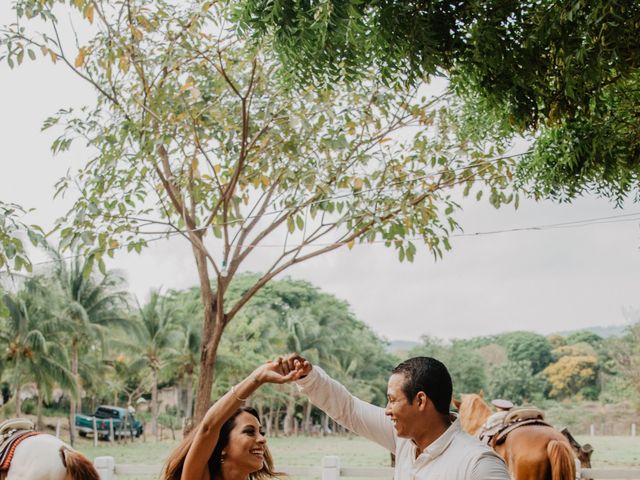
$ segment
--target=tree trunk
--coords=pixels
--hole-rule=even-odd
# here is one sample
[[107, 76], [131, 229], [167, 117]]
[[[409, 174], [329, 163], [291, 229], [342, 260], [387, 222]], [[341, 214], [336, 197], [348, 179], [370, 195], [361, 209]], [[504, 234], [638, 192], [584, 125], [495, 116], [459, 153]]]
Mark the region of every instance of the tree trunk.
[[285, 436], [289, 436], [294, 433], [295, 413], [295, 398], [292, 394], [289, 398], [287, 403], [285, 416], [283, 428]]
[[[194, 425], [199, 424], [210, 406], [217, 352], [221, 337], [225, 327], [224, 302], [224, 290], [232, 278], [224, 279], [218, 278], [216, 297], [212, 291], [209, 274], [206, 253], [203, 249], [198, 247], [192, 241], [192, 248], [199, 276], [200, 290], [204, 313], [200, 365], [200, 369], [195, 404]], [[200, 236], [200, 243], [203, 237]]]
[[303, 432], [308, 436], [311, 432], [311, 419], [312, 405], [308, 398], [307, 398], [305, 403], [304, 412], [304, 417]]
[[153, 382], [152, 389], [152, 422], [151, 429], [152, 433], [158, 441], [158, 371], [154, 368], [152, 371]]
[[[75, 396], [71, 392], [70, 398], [69, 421], [70, 438], [69, 442], [71, 446], [74, 446], [76, 435], [75, 426], [76, 402]], [[72, 373], [75, 380], [76, 385], [78, 389], [78, 395], [81, 395], [79, 391], [80, 387], [78, 377], [78, 349], [77, 342], [75, 339], [72, 343], [72, 357], [71, 361]]]
[[265, 425], [266, 433], [267, 437], [271, 437], [272, 436], [273, 414], [273, 402], [270, 401], [268, 407], [268, 413], [266, 414]]
[[217, 316], [213, 309], [213, 303], [207, 309], [205, 305], [205, 317], [203, 330], [200, 369], [195, 405], [194, 425], [199, 423], [204, 416], [210, 405], [214, 378], [214, 373], [217, 351], [223, 331], [224, 318], [216, 318]]
[[276, 438], [279, 434], [280, 430], [280, 415], [281, 409], [280, 405], [278, 405], [275, 410], [275, 412], [273, 416], [273, 423], [274, 435]]
[[323, 411], [322, 416], [322, 431], [321, 433], [323, 437], [329, 433], [329, 416], [325, 413]]
[[43, 413], [43, 395], [42, 391], [38, 385], [37, 390], [37, 416], [36, 427], [38, 431], [42, 431], [44, 429], [43, 418], [42, 411]]
[[260, 421], [263, 425], [264, 427], [264, 418], [263, 420], [264, 414], [264, 407], [263, 402], [260, 402], [255, 405], [256, 410], [257, 410]]
[[19, 418], [22, 414], [21, 409], [21, 401], [20, 392], [21, 388], [20, 367], [19, 362], [16, 362], [16, 370], [15, 393], [15, 401], [16, 405], [15, 416]]
[[193, 401], [194, 403], [193, 394], [193, 374], [187, 374], [186, 379], [186, 402], [185, 417], [190, 419], [193, 415]]

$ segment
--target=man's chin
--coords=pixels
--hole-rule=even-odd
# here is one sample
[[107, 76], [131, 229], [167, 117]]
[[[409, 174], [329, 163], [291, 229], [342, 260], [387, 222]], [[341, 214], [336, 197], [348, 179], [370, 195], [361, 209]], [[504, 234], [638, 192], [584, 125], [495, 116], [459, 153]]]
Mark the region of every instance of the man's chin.
[[406, 434], [402, 429], [398, 429], [398, 427], [394, 425], [394, 428], [396, 432], [397, 437], [402, 438], [409, 438]]

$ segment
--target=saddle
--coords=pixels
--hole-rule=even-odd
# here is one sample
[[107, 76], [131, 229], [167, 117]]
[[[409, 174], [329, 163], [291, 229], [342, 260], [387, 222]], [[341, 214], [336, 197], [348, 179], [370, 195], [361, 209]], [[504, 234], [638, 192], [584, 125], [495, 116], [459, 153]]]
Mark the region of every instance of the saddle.
[[527, 407], [513, 407], [508, 410], [500, 411], [490, 416], [480, 430], [478, 436], [483, 442], [492, 447], [504, 443], [509, 433], [517, 428], [528, 425], [540, 425], [552, 427], [544, 419], [544, 412], [536, 407], [525, 406]]
[[35, 431], [34, 425], [30, 420], [22, 418], [5, 420], [0, 423], [0, 480], [4, 480], [6, 477], [17, 446], [24, 440], [32, 436], [40, 434], [40, 432]]

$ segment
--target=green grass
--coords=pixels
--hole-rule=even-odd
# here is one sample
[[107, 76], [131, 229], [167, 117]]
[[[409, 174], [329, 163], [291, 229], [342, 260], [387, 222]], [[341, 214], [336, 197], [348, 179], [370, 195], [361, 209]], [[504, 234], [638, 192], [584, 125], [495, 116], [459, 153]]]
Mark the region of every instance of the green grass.
[[[384, 449], [365, 439], [355, 436], [348, 437], [282, 437], [269, 439], [269, 444], [277, 466], [320, 466], [322, 457], [328, 455], [339, 455], [343, 466], [389, 466], [389, 454]], [[132, 443], [120, 444], [110, 444], [106, 442], [100, 442], [97, 448], [93, 446], [91, 441], [82, 440], [75, 446], [92, 459], [98, 456], [113, 456], [118, 464], [163, 464], [170, 452], [177, 446], [178, 442], [168, 440], [160, 442], [149, 440], [145, 442], [138, 440]], [[612, 467], [621, 467], [640, 468], [640, 437], [617, 437], [601, 436], [593, 437], [584, 436], [576, 438], [582, 443], [590, 443], [594, 448], [592, 459], [593, 466], [601, 468]], [[152, 477], [121, 477], [117, 480], [148, 480]], [[297, 478], [291, 480], [313, 480]]]
[[589, 443], [594, 447], [594, 451], [592, 455], [592, 464], [594, 468], [623, 467], [640, 468], [640, 437], [620, 436], [576, 436], [577, 440], [582, 444]]

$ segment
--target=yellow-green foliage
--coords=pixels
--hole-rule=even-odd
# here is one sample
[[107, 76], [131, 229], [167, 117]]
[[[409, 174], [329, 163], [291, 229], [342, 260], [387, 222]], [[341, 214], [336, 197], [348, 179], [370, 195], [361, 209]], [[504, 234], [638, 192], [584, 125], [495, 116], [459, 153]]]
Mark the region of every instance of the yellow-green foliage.
[[562, 398], [567, 396], [578, 395], [581, 389], [593, 384], [596, 378], [598, 367], [598, 360], [596, 356], [590, 355], [580, 355], [576, 356], [568, 355], [562, 357], [556, 362], [551, 364], [545, 368], [543, 372], [547, 378], [552, 388], [549, 395], [556, 398]]
[[577, 344], [567, 345], [561, 346], [552, 350], [552, 355], [557, 359], [568, 356], [572, 356], [576, 357], [581, 356], [597, 356], [595, 349], [586, 342], [576, 343]]

